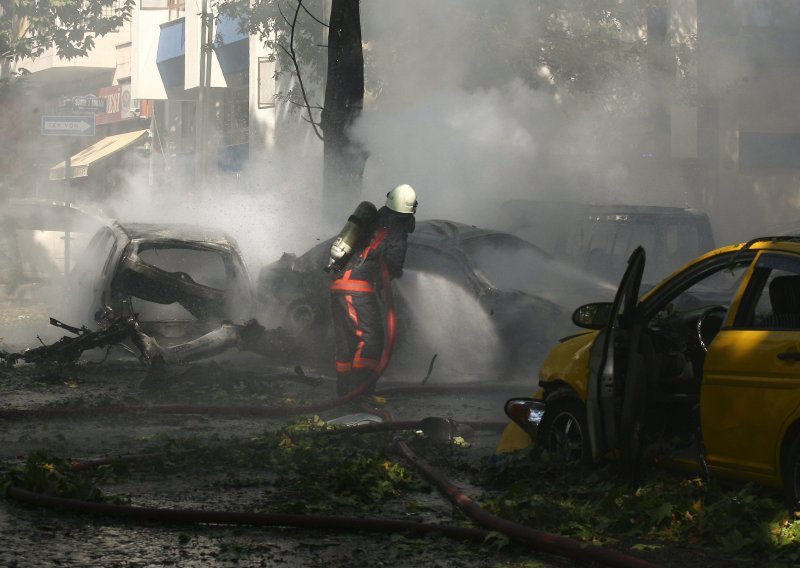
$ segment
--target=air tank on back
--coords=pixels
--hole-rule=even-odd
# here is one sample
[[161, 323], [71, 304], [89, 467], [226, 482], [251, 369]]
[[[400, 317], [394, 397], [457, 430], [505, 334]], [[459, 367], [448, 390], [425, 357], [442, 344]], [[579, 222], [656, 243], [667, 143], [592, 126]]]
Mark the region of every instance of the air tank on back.
[[377, 217], [377, 207], [369, 201], [363, 201], [355, 209], [338, 235], [334, 240], [330, 250], [330, 261], [328, 269], [343, 267], [354, 251], [371, 232]]

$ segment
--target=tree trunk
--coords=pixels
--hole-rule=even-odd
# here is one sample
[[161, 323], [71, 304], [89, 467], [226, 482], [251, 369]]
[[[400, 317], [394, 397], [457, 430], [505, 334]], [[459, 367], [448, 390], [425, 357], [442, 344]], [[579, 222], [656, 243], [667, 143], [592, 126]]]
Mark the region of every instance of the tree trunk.
[[364, 90], [364, 67], [360, 21], [359, 0], [332, 0], [328, 39], [328, 63], [324, 107], [321, 120], [324, 137], [323, 190], [323, 215], [327, 218], [340, 217], [351, 209], [361, 199], [363, 174], [367, 155], [363, 148], [350, 138], [350, 127], [360, 114], [363, 106]]

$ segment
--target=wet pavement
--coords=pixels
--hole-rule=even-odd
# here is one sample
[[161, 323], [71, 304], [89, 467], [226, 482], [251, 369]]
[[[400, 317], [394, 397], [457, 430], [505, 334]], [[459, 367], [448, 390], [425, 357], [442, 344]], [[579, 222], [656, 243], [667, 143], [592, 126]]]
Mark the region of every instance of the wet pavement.
[[[47, 373], [25, 366], [2, 370], [0, 386], [0, 459], [5, 467], [16, 467], [32, 452], [79, 460], [135, 455], [169, 443], [236, 444], [275, 431], [296, 418], [271, 418], [190, 411], [192, 406], [250, 407], [328, 400], [335, 390], [333, 380], [309, 368], [302, 376], [292, 369], [266, 366], [263, 359], [234, 352], [213, 361], [171, 368], [159, 388], [145, 387], [146, 369], [131, 357], [112, 357], [103, 363], [85, 362], [72, 369]], [[0, 565], [15, 566], [509, 566], [536, 559], [544, 566], [568, 566], [569, 562], [521, 551], [463, 542], [443, 537], [301, 529], [128, 521], [46, 509], [7, 499], [0, 501]], [[263, 484], [279, 487], [283, 473], [264, 464], [206, 468], [199, 466], [128, 476], [102, 488], [106, 494], [123, 496], [134, 506], [217, 510], [268, 510], [270, 505]], [[422, 388], [419, 379], [387, 373], [377, 389], [387, 400], [378, 407], [402, 422], [436, 416], [467, 422], [503, 422], [503, 404], [509, 396], [524, 394], [520, 386], [459, 381], [463, 378], [435, 376]], [[402, 502], [390, 505], [381, 513], [390, 518], [451, 524], [460, 518], [445, 499], [431, 490], [413, 496], [414, 502], [424, 504], [420, 513], [410, 513]], [[474, 464], [492, 453], [499, 431], [467, 430], [470, 447], [464, 459]], [[323, 420], [363, 410], [363, 406], [352, 405], [319, 413]], [[151, 405], [180, 408], [179, 413], [146, 411]], [[24, 409], [31, 414], [8, 416], [10, 409]]]

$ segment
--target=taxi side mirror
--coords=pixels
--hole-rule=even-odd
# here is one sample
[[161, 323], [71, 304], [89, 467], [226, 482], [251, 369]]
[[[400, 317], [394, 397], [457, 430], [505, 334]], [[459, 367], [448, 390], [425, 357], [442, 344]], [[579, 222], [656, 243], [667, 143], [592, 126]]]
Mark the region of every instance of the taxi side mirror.
[[572, 315], [572, 322], [579, 327], [589, 329], [602, 329], [607, 325], [610, 319], [613, 304], [609, 302], [596, 302], [581, 306], [574, 311]]

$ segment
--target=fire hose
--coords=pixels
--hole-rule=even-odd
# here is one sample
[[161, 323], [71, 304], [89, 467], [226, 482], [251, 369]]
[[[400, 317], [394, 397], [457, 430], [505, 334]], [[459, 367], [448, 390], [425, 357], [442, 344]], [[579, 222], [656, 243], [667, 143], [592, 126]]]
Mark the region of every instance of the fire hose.
[[12, 486], [8, 488], [6, 494], [10, 498], [36, 506], [66, 510], [103, 516], [144, 521], [225, 524], [259, 526], [287, 527], [349, 531], [365, 531], [389, 533], [403, 532], [436, 533], [455, 538], [479, 541], [485, 540], [491, 533], [486, 530], [409, 521], [329, 515], [264, 513], [186, 509], [171, 509], [108, 504], [51, 496]]
[[455, 506], [474, 521], [483, 526], [503, 534], [519, 544], [547, 553], [589, 563], [599, 563], [603, 565], [624, 568], [654, 568], [653, 564], [617, 551], [587, 544], [580, 541], [559, 535], [531, 528], [496, 516], [483, 509], [459, 489], [418, 457], [414, 453], [405, 442], [398, 441], [397, 446], [407, 459], [412, 462], [425, 478], [441, 492]]

